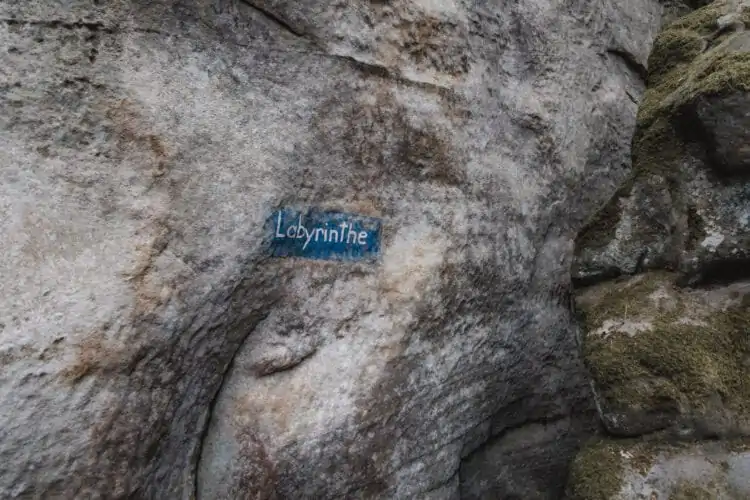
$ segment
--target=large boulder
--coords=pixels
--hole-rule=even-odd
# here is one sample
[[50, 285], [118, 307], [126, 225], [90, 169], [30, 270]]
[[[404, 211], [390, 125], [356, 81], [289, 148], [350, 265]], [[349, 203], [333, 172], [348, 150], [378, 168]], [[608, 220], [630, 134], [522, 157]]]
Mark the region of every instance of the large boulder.
[[[704, 443], [717, 440], [719, 448], [733, 442], [745, 447], [750, 443], [750, 386], [747, 382], [750, 351], [750, 182], [747, 146], [750, 109], [750, 40], [746, 26], [750, 26], [750, 3], [741, 1], [716, 1], [672, 22], [658, 35], [649, 59], [648, 88], [640, 106], [633, 142], [633, 173], [578, 235], [573, 275], [579, 286], [575, 294], [582, 328], [581, 345], [590, 372], [600, 417], [610, 438], [605, 449], [623, 445], [613, 438], [637, 438], [654, 446], [693, 441], [696, 447], [673, 450], [673, 459], [661, 464], [659, 470], [622, 476], [623, 468], [616, 453], [594, 447], [580, 455], [568, 486], [574, 499], [703, 498], [747, 498], [747, 452], [733, 459], [739, 469], [727, 472], [706, 464]], [[595, 474], [586, 473], [584, 465], [599, 462]], [[615, 474], [602, 474], [604, 468]]]
[[718, 1], [671, 22], [659, 35], [649, 58], [648, 89], [639, 108], [637, 126], [632, 144], [633, 170], [628, 180], [578, 235], [573, 278], [582, 285], [650, 269], [673, 269], [680, 272], [682, 282], [693, 284], [725, 281], [725, 274], [744, 273], [750, 277], [750, 217], [748, 210], [747, 155], [748, 92], [750, 88], [750, 32], [745, 31], [745, 23], [750, 27], [750, 4], [737, 1]]
[[[630, 171], [629, 148], [646, 60], [663, 9], [655, 0], [538, 2], [368, 1], [113, 0], [0, 1], [0, 203], [3, 208], [0, 275], [0, 498], [459, 498], [554, 498], [562, 490], [571, 456], [591, 429], [593, 404], [575, 344], [576, 324], [570, 312], [569, 271], [573, 235]], [[269, 216], [281, 210], [339, 212], [381, 221], [381, 235], [368, 260], [319, 260], [269, 255]]]

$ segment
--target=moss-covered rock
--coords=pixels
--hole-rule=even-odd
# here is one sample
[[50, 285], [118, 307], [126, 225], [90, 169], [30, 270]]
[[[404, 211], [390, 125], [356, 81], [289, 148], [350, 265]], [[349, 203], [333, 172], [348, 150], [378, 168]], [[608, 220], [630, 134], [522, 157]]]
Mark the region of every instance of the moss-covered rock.
[[624, 467], [620, 446], [615, 443], [603, 440], [591, 443], [582, 449], [572, 463], [566, 496], [569, 500], [606, 500], [611, 498], [619, 492], [622, 486]]
[[[648, 88], [639, 109], [633, 145], [633, 169], [636, 177], [647, 172], [670, 176], [677, 172], [681, 157], [686, 154], [685, 143], [695, 139], [696, 124], [692, 118], [691, 108], [702, 99], [750, 91], [750, 33], [744, 31], [744, 26], [750, 26], [750, 6], [726, 1], [717, 1], [671, 23], [656, 38], [649, 60]], [[704, 138], [707, 134], [697, 134]], [[654, 156], [653, 151], [661, 152]]]
[[[586, 284], [653, 268], [696, 268], [696, 262], [684, 263], [701, 256], [701, 252], [691, 252], [685, 248], [689, 241], [685, 234], [692, 193], [685, 186], [708, 171], [728, 175], [750, 176], [750, 117], [750, 92], [750, 31], [744, 31], [744, 25], [750, 26], [750, 7], [738, 2], [716, 1], [668, 24], [656, 38], [648, 64], [648, 87], [640, 104], [632, 146], [632, 172], [630, 177], [580, 232], [576, 242], [576, 259], [573, 271], [574, 279]], [[701, 181], [706, 197], [714, 197], [710, 204], [742, 205], [747, 202], [746, 195], [738, 191], [728, 192], [722, 181], [707, 178]], [[729, 239], [737, 219], [736, 214], [716, 223], [716, 232]], [[629, 231], [617, 230], [625, 226]]]
[[750, 421], [750, 384], [747, 380], [747, 364], [750, 359], [750, 296], [745, 285], [734, 285], [707, 293], [675, 287], [676, 274], [651, 271], [633, 278], [612, 281], [592, 287], [579, 295], [578, 304], [583, 323], [583, 349], [585, 359], [593, 378], [604, 422], [610, 432], [622, 435], [637, 435], [673, 426], [693, 435], [726, 435], [745, 432]]
[[673, 500], [733, 500], [750, 497], [750, 477], [745, 472], [750, 465], [750, 441], [717, 442], [707, 443], [689, 442], [667, 443], [658, 439], [646, 440], [622, 440], [602, 439], [584, 446], [571, 467], [566, 493], [566, 500], [637, 500], [650, 499]]
[[[601, 441], [584, 448], [570, 471], [569, 498], [583, 500], [653, 498], [669, 500], [750, 498], [750, 480], [741, 468], [750, 466], [750, 452], [730, 448], [725, 440], [750, 437], [750, 263], [750, 181], [750, 82], [750, 4], [744, 2], [715, 1], [669, 24], [657, 38], [649, 60], [648, 89], [641, 102], [632, 147], [633, 173], [577, 237], [573, 276], [579, 288], [576, 301], [582, 324], [581, 344], [602, 420], [609, 435], [629, 440]], [[720, 440], [718, 453], [687, 440]], [[725, 467], [706, 455], [714, 453]]]

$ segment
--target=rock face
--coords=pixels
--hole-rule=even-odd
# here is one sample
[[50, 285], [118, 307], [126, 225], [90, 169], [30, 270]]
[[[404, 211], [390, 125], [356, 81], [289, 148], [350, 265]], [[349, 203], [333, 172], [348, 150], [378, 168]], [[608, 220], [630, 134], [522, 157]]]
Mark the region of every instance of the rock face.
[[[633, 173], [578, 237], [573, 277], [580, 284], [575, 298], [581, 314], [583, 353], [593, 379], [598, 408], [605, 427], [611, 437], [648, 437], [649, 448], [658, 449], [668, 443], [697, 442], [671, 451], [654, 466], [634, 475], [616, 455], [631, 453], [620, 440], [593, 446], [579, 456], [579, 464], [607, 463], [591, 475], [589, 466], [575, 467], [570, 486], [572, 498], [748, 498], [748, 483], [737, 478], [746, 473], [748, 453], [730, 452], [722, 442], [735, 441], [744, 449], [750, 437], [750, 396], [747, 380], [750, 352], [750, 182], [747, 148], [750, 80], [750, 39], [745, 27], [750, 20], [750, 3], [722, 1], [712, 3], [669, 24], [657, 37], [649, 62], [648, 88], [640, 107], [633, 143]], [[723, 472], [705, 461], [703, 440], [720, 440], [713, 452], [733, 464]], [[597, 486], [596, 476], [606, 468], [614, 470]], [[683, 493], [680, 484], [690, 477], [694, 471], [691, 485]], [[603, 448], [617, 460], [600, 460]]]
[[[574, 234], [629, 172], [629, 149], [649, 46], [659, 26], [662, 7], [653, 0], [589, 2], [325, 1], [8, 1], [0, 2], [0, 199], [2, 206], [0, 341], [0, 498], [556, 498], [563, 487], [570, 457], [592, 428], [592, 401], [575, 346], [576, 325], [569, 308], [569, 269]], [[328, 209], [382, 218], [382, 252], [376, 264], [267, 258], [265, 220], [275, 208]], [[726, 158], [731, 171], [742, 170], [743, 154]], [[709, 127], [711, 114], [695, 111]]]

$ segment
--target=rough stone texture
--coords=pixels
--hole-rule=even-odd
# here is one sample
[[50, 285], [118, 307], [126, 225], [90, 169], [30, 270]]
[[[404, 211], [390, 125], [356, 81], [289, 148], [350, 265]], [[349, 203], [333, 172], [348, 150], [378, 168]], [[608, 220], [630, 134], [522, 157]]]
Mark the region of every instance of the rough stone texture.
[[[440, 0], [369, 2], [187, 0], [183, 1], [0, 1], [0, 145], [2, 224], [0, 279], [0, 498], [227, 498], [250, 494], [257, 498], [549, 498], [560, 492], [571, 454], [591, 427], [589, 391], [576, 353], [568, 290], [573, 235], [629, 172], [629, 146], [649, 48], [662, 8], [652, 0], [589, 2], [583, 0], [475, 2]], [[384, 218], [383, 256], [376, 266], [267, 259], [262, 255], [263, 221], [279, 206], [331, 208]]]
[[581, 337], [585, 361], [591, 372], [599, 413], [607, 431], [614, 436], [640, 437], [657, 447], [669, 442], [699, 440], [694, 449], [679, 448], [656, 468], [633, 475], [622, 461], [612, 459], [621, 441], [595, 446], [579, 454], [568, 488], [572, 499], [611, 498], [748, 498], [747, 453], [736, 455], [724, 469], [714, 464], [703, 440], [718, 440], [720, 449], [726, 440], [741, 439], [746, 447], [750, 433], [750, 395], [746, 372], [750, 363], [750, 183], [747, 174], [747, 96], [750, 91], [750, 39], [745, 27], [750, 25], [750, 2], [720, 0], [671, 22], [658, 36], [649, 59], [648, 86], [639, 110], [633, 144], [633, 173], [578, 236], [572, 275], [579, 285], [576, 295], [582, 327]]
[[[724, 96], [700, 99], [694, 105], [694, 115], [699, 125], [700, 137], [706, 144], [706, 150], [710, 152], [711, 165], [718, 171], [728, 176], [748, 175], [750, 171], [750, 147], [747, 146], [750, 141], [750, 104], [747, 93], [738, 92]], [[743, 44], [750, 40], [746, 32], [743, 37]]]

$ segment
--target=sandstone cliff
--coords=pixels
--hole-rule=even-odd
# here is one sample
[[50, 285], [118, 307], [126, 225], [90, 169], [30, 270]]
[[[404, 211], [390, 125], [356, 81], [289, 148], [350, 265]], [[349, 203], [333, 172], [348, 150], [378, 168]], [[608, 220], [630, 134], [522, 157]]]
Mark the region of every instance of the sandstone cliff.
[[[557, 498], [564, 485], [571, 457], [595, 426], [594, 403], [574, 339], [577, 326], [569, 301], [572, 243], [576, 233], [630, 173], [630, 145], [650, 47], [665, 8], [655, 0], [502, 0], [283, 1], [279, 0], [2, 0], [0, 6], [0, 201], [2, 208], [0, 250], [0, 497], [32, 499], [404, 498]], [[313, 207], [381, 218], [383, 225], [381, 252], [375, 264], [267, 257], [265, 219], [276, 209]], [[698, 212], [709, 237], [738, 213], [714, 211], [709, 198]], [[708, 43], [706, 29], [687, 26], [683, 65]], [[694, 119], [716, 126], [715, 107], [697, 107]], [[590, 256], [584, 275], [614, 265], [607, 258]], [[743, 152], [734, 151], [722, 168], [729, 173], [742, 170]], [[651, 97], [654, 128], [665, 121], [658, 99]], [[741, 196], [736, 180], [714, 196]], [[710, 389], [731, 376], [721, 372], [700, 387]], [[688, 193], [710, 181], [700, 178], [683, 189]], [[655, 239], [652, 261], [664, 254]], [[685, 8], [669, 5], [670, 16]]]

